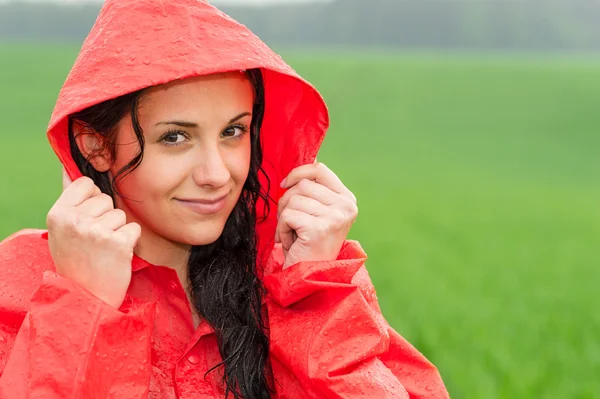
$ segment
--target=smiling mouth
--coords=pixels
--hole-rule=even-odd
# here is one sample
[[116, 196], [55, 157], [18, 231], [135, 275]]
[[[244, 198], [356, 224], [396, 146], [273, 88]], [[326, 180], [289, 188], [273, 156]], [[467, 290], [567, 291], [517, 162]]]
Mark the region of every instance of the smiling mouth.
[[226, 204], [227, 195], [218, 198], [212, 199], [175, 199], [178, 203], [187, 208], [198, 213], [208, 215], [217, 213], [223, 210]]

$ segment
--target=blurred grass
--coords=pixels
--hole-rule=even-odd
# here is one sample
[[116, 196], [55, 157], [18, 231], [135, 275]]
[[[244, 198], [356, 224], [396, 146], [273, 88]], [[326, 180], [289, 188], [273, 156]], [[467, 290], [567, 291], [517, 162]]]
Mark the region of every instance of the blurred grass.
[[[598, 244], [600, 240], [600, 156], [598, 97], [600, 90], [600, 60], [592, 57], [399, 54], [376, 52], [283, 52], [293, 66], [320, 89], [330, 107], [333, 124], [320, 156], [359, 197], [360, 216], [351, 236], [360, 240], [369, 254], [369, 268], [385, 315], [392, 325], [439, 367], [453, 398], [597, 398], [600, 391], [600, 299], [596, 288], [600, 279]], [[3, 131], [0, 141], [0, 213], [0, 238], [24, 227], [44, 227], [45, 214], [59, 193], [60, 168], [43, 134], [59, 89], [78, 51], [72, 46], [0, 45], [0, 119]]]

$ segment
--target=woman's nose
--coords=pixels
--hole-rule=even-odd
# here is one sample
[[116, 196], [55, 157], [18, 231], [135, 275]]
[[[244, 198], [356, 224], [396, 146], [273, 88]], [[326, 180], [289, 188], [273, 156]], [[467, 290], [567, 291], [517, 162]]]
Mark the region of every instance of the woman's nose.
[[224, 159], [218, 148], [211, 148], [210, 150], [202, 151], [202, 153], [198, 155], [199, 159], [197, 164], [193, 172], [193, 178], [196, 184], [200, 186], [204, 186], [221, 187], [227, 184], [231, 177], [230, 172]]

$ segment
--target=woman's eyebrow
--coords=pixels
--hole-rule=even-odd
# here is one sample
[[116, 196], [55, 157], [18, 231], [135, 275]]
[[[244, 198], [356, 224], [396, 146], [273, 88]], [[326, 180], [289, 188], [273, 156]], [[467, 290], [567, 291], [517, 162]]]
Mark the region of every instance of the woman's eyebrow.
[[[181, 127], [192, 128], [197, 128], [199, 127], [197, 123], [185, 121], [177, 120], [171, 120], [169, 121], [163, 121], [159, 122], [154, 126], [165, 125], [176, 125]], [[247, 116], [252, 116], [252, 113], [248, 112], [244, 112], [240, 114], [231, 119], [228, 123], [233, 123]]]
[[176, 125], [181, 127], [192, 128], [198, 128], [198, 124], [191, 122], [183, 121], [174, 120], [170, 121], [157, 122], [155, 126], [164, 125]]
[[250, 112], [244, 112], [235, 117], [231, 119], [228, 123], [233, 123], [243, 118], [244, 117], [248, 116], [252, 116], [252, 113]]

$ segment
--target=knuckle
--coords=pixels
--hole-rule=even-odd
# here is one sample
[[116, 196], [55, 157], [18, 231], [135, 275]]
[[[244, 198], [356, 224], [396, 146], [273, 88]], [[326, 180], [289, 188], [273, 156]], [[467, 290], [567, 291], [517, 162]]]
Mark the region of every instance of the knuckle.
[[115, 217], [124, 224], [124, 223], [126, 219], [126, 213], [121, 209], [116, 208], [110, 212], [114, 213]]
[[98, 219], [93, 222], [89, 224], [88, 232], [92, 235], [98, 239], [103, 240], [109, 240], [114, 236], [114, 232], [112, 228], [106, 226], [101, 220]]
[[298, 187], [303, 191], [306, 192], [310, 190], [311, 185], [311, 181], [307, 179], [303, 179], [298, 183]]
[[344, 210], [340, 209], [336, 209], [332, 214], [335, 226], [338, 227], [346, 224], [350, 218], [349, 218], [347, 213]]
[[99, 195], [101, 200], [104, 204], [112, 206], [113, 205], [113, 201], [112, 197], [107, 194], [103, 193]]
[[106, 234], [97, 224], [93, 224], [86, 228], [86, 235], [91, 238], [98, 241], [102, 241], [106, 238]]
[[71, 233], [80, 233], [84, 231], [86, 227], [85, 221], [82, 215], [78, 212], [74, 212], [64, 221], [64, 225], [67, 231]]
[[81, 186], [86, 187], [86, 188], [90, 186], [94, 185], [94, 181], [89, 177], [87, 176], [83, 176], [78, 179], [77, 180]]
[[288, 190], [279, 200], [278, 203], [278, 208], [279, 210], [283, 209], [289, 200], [290, 195]]
[[59, 222], [60, 218], [59, 212], [57, 209], [53, 208], [48, 212], [46, 219], [46, 223], [49, 228], [52, 227], [56, 226]]
[[353, 222], [354, 221], [357, 219], [359, 212], [358, 207], [355, 205], [350, 208], [350, 218]]
[[353, 192], [349, 191], [348, 190], [348, 195], [351, 201], [355, 204], [357, 204], [357, 198], [355, 194]]
[[358, 208], [357, 204], [350, 199], [346, 199], [345, 202], [344, 207], [350, 217], [355, 217], [358, 213]]
[[137, 223], [131, 223], [131, 227], [133, 232], [136, 237], [138, 237], [140, 236], [142, 231], [141, 226]]
[[132, 251], [135, 244], [139, 238], [141, 233], [141, 229], [137, 229], [136, 227], [132, 226], [126, 232], [124, 231], [117, 235], [118, 237], [118, 246], [125, 251], [128, 255]]
[[286, 220], [288, 220], [290, 216], [291, 211], [289, 210], [291, 209], [285, 208], [281, 213], [280, 218]]

